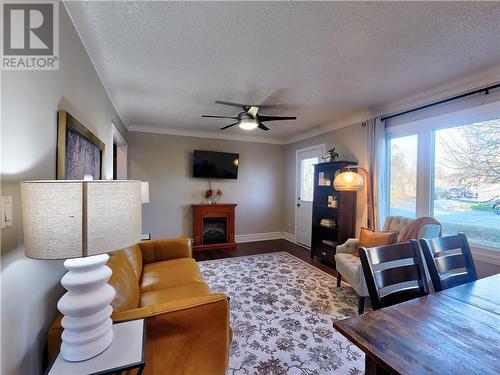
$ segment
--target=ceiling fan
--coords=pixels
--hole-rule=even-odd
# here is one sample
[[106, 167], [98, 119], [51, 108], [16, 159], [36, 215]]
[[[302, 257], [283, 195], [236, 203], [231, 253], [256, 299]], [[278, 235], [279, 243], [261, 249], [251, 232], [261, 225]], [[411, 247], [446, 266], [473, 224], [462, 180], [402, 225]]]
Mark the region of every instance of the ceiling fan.
[[258, 112], [260, 108], [268, 108], [277, 107], [280, 105], [274, 104], [268, 104], [252, 105], [228, 102], [224, 101], [215, 101], [215, 103], [225, 105], [242, 108], [244, 110], [236, 116], [202, 115], [202, 117], [215, 118], [224, 118], [237, 120], [237, 122], [222, 127], [221, 130], [224, 130], [236, 125], [245, 130], [251, 130], [258, 128], [265, 131], [269, 131], [269, 128], [263, 124], [263, 122], [289, 120], [296, 120], [297, 117], [283, 116], [271, 116], [259, 115]]

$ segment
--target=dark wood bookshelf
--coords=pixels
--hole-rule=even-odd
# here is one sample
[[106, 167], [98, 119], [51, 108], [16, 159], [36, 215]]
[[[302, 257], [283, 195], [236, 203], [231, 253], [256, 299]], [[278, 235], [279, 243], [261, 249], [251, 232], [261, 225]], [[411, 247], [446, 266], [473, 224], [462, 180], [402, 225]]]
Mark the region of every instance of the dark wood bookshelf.
[[[356, 192], [339, 192], [334, 189], [333, 184], [333, 180], [337, 174], [343, 172], [348, 165], [357, 165], [357, 162], [343, 161], [335, 161], [316, 164], [314, 170], [314, 181], [312, 223], [311, 257], [317, 257], [334, 266], [335, 262], [334, 258], [336, 249], [336, 245], [344, 243], [349, 238], [353, 238], [355, 233], [356, 213]], [[320, 224], [321, 220], [327, 218], [335, 220], [335, 227], [327, 227]], [[328, 199], [329, 195], [336, 198], [336, 207], [330, 207]], [[326, 186], [320, 185], [320, 174], [323, 173], [323, 179], [329, 181], [330, 185]], [[329, 241], [333, 242], [333, 246], [327, 245], [322, 241]]]

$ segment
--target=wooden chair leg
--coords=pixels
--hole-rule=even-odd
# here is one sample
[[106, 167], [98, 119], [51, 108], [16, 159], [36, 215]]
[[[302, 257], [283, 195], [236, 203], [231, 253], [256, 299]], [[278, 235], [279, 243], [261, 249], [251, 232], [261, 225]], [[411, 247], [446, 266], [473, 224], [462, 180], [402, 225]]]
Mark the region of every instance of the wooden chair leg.
[[341, 286], [341, 277], [342, 277], [340, 273], [337, 270], [337, 273], [336, 286], [339, 287]]
[[358, 305], [358, 314], [360, 315], [364, 313], [365, 303], [365, 297], [360, 296], [359, 298]]

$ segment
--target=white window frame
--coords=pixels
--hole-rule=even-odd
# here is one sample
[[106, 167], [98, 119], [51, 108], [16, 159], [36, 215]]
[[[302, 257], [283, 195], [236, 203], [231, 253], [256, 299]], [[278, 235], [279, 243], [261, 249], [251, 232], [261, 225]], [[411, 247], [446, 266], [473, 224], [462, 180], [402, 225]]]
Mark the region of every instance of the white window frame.
[[408, 136], [417, 135], [417, 174], [416, 179], [417, 183], [416, 210], [416, 216], [423, 216], [419, 214], [419, 198], [418, 194], [419, 182], [419, 152], [418, 148], [420, 144], [420, 134], [415, 130], [410, 130], [404, 129], [403, 131], [390, 133], [386, 131], [386, 154], [386, 165], [388, 166], [387, 170], [386, 179], [386, 186], [390, 188], [387, 191], [386, 204], [385, 211], [387, 215], [391, 215], [390, 208], [390, 197], [391, 165], [391, 140], [397, 138], [405, 137]]
[[[449, 128], [500, 118], [500, 102], [494, 102], [462, 110], [388, 127], [386, 129], [386, 137], [387, 157], [386, 162], [388, 167], [387, 180], [387, 212], [389, 212], [390, 176], [390, 139], [397, 138], [416, 134], [418, 138], [417, 155], [417, 188], [416, 211], [417, 217], [430, 215], [433, 211], [434, 173], [435, 150], [434, 143], [435, 130], [439, 130]], [[500, 265], [500, 249], [471, 243], [471, 249], [474, 255], [478, 260], [493, 264]]]

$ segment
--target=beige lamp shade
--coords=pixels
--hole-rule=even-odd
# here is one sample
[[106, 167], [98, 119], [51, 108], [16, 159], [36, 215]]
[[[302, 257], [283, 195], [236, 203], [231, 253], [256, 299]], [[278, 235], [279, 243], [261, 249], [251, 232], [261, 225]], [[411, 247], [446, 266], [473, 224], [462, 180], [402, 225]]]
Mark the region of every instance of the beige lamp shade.
[[149, 182], [147, 181], [141, 181], [141, 201], [144, 205], [144, 203], [149, 203], [150, 200], [149, 195]]
[[365, 184], [363, 177], [359, 174], [350, 170], [345, 172], [341, 173], [335, 177], [334, 182], [334, 186], [335, 190], [340, 191], [359, 191], [363, 189]]
[[140, 241], [142, 229], [141, 204], [141, 181], [93, 181], [53, 180], [51, 181], [30, 181], [21, 183], [25, 252], [28, 257], [42, 259], [67, 259], [100, 254], [130, 246]]

